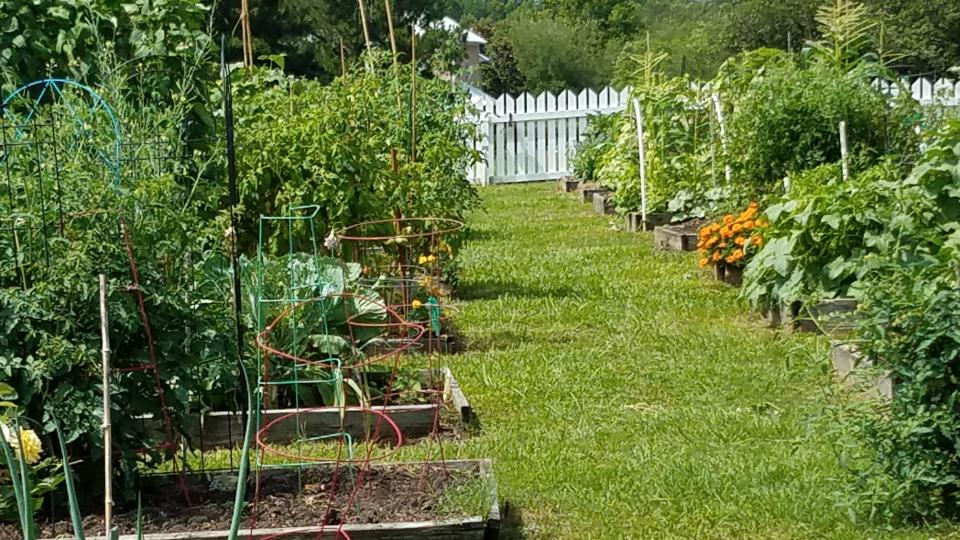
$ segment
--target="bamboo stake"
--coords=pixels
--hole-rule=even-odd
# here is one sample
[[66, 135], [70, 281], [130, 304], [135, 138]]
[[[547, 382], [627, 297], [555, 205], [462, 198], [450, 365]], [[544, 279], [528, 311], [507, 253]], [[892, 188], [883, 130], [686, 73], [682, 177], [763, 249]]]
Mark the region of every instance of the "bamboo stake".
[[417, 109], [416, 103], [417, 93], [417, 63], [416, 46], [417, 36], [415, 25], [411, 27], [411, 57], [412, 75], [411, 98], [411, 162], [416, 163], [417, 133], [416, 117]]
[[109, 327], [107, 305], [107, 290], [106, 277], [103, 273], [99, 275], [100, 298], [101, 337], [102, 345], [102, 389], [103, 411], [103, 423], [102, 427], [104, 450], [104, 521], [105, 531], [109, 534], [112, 529], [112, 513], [114, 503], [112, 493], [112, 440], [110, 406], [110, 352]]
[[642, 227], [646, 228], [647, 208], [647, 186], [646, 159], [645, 140], [643, 120], [643, 113], [638, 99], [634, 97], [633, 102], [637, 127], [637, 132], [639, 159], [639, 165], [641, 185], [641, 219]]
[[253, 58], [252, 35], [250, 22], [249, 5], [248, 0], [241, 0], [241, 25], [244, 56], [244, 64], [245, 68], [249, 69], [253, 67]]
[[365, 4], [363, 0], [358, 0], [361, 18], [363, 35], [364, 35], [365, 44], [368, 52], [370, 52], [372, 48], [368, 27]]
[[398, 51], [393, 22], [391, 3], [391, 0], [384, 0], [389, 34], [394, 62], [395, 66], [398, 62]]
[[848, 148], [847, 128], [845, 120], [839, 123], [839, 129], [841, 153], [842, 176], [844, 181], [848, 180], [850, 175], [849, 167]]
[[341, 66], [342, 76], [346, 76], [347, 72], [346, 63], [346, 54], [344, 42], [342, 35], [339, 39], [340, 45], [340, 60]]

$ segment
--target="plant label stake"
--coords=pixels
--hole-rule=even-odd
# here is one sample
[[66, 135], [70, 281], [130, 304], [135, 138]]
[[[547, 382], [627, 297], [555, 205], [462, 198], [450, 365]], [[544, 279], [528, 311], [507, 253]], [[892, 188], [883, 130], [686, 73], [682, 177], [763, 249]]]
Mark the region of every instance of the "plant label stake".
[[103, 410], [103, 423], [102, 427], [104, 450], [104, 530], [108, 532], [112, 530], [112, 512], [113, 508], [112, 485], [112, 443], [110, 405], [110, 390], [109, 379], [111, 354], [109, 336], [109, 327], [107, 305], [107, 292], [106, 278], [104, 274], [99, 274], [101, 331], [102, 349], [102, 388]]
[[841, 158], [842, 174], [844, 182], [848, 180], [850, 175], [849, 166], [848, 151], [847, 128], [845, 120], [839, 123], [839, 132], [840, 140]]
[[647, 213], [647, 195], [646, 190], [647, 184], [645, 152], [645, 142], [643, 118], [643, 112], [638, 99], [634, 97], [633, 102], [637, 127], [638, 150], [639, 156], [639, 168], [641, 184], [641, 218], [643, 226], [645, 227]]

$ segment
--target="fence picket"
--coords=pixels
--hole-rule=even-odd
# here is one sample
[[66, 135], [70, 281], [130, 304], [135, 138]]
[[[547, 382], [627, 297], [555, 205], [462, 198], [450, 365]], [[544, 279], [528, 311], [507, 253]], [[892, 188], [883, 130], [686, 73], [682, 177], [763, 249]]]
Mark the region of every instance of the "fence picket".
[[[557, 145], [558, 121], [555, 119], [548, 119], [545, 124], [546, 134], [546, 143], [545, 147], [546, 157], [546, 165], [545, 172], [552, 174], [558, 172]], [[546, 103], [545, 112], [556, 112], [558, 109], [557, 97], [549, 91], [544, 94]]]
[[[568, 157], [569, 149], [568, 138], [569, 118], [562, 118], [557, 121], [557, 168], [558, 172], [564, 172], [568, 171]], [[557, 111], [567, 111], [571, 109], [571, 104], [575, 104], [577, 98], [569, 91], [563, 91], [557, 98]]]

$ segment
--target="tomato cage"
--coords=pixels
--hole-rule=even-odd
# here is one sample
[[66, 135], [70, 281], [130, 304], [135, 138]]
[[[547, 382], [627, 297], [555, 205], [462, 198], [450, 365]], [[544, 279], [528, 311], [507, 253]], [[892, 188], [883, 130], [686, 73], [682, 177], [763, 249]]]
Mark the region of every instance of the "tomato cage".
[[[419, 323], [427, 328], [427, 337], [413, 347], [418, 353], [446, 352], [445, 333], [456, 310], [447, 300], [451, 292], [447, 282], [446, 273], [453, 261], [453, 244], [464, 229], [464, 224], [457, 220], [429, 217], [368, 221], [347, 227], [328, 240], [328, 246], [338, 254], [341, 260], [360, 265], [362, 276], [358, 283], [380, 294], [388, 306], [402, 314], [405, 320]], [[410, 345], [410, 337], [399, 331], [383, 336], [384, 341], [393, 346]]]
[[[424, 407], [405, 408], [406, 402], [428, 403], [429, 421], [425, 434], [439, 440], [440, 415], [446, 388], [435, 381], [437, 374], [425, 369], [426, 384], [409, 382], [409, 354], [428, 332], [423, 325], [408, 321], [400, 311], [387, 304], [379, 289], [369, 285], [359, 264], [321, 255], [317, 240], [318, 220], [321, 209], [317, 206], [292, 207], [284, 217], [260, 216], [254, 312], [258, 333], [255, 341], [257, 361], [255, 386], [251, 388], [251, 424], [242, 462], [252, 461], [255, 471], [249, 525], [255, 528], [264, 490], [271, 490], [279, 471], [292, 470], [287, 489], [302, 494], [322, 474], [327, 505], [318, 525], [347, 536], [335, 526], [346, 524], [359, 503], [358, 497], [370, 468], [396, 455], [411, 429], [409, 410], [422, 411]], [[391, 335], [404, 335], [404, 341], [388, 341]]]

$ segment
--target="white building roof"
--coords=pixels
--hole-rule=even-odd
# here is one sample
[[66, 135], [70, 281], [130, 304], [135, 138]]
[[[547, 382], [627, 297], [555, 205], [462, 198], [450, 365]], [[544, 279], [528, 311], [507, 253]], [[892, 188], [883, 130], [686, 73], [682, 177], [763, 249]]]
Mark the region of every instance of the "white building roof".
[[[430, 23], [430, 28], [437, 29], [441, 29], [450, 32], [462, 31], [460, 24], [455, 20], [449, 17], [445, 17], [441, 20]], [[466, 37], [466, 42], [473, 44], [483, 45], [487, 44], [487, 40], [475, 32], [471, 29], [464, 30]], [[426, 32], [419, 24], [415, 26], [417, 34], [421, 36]]]

